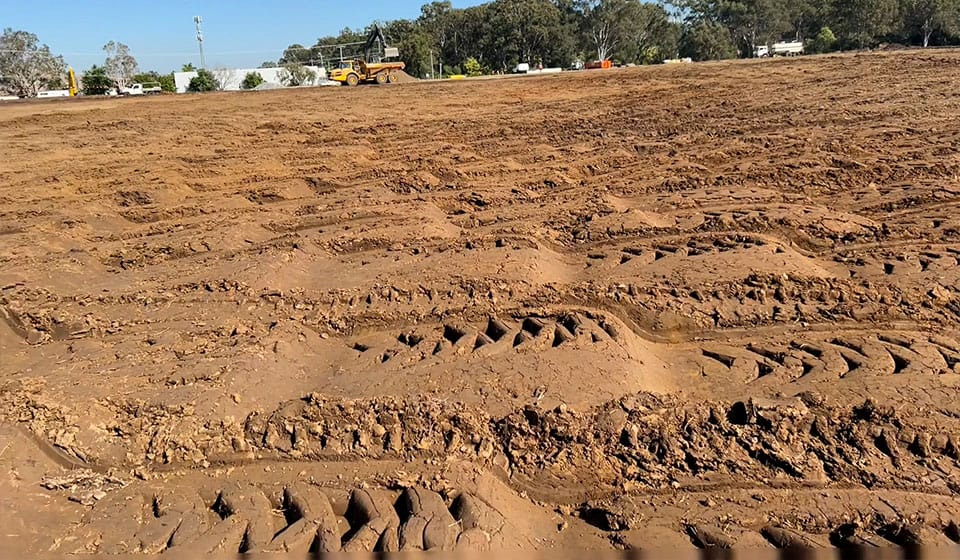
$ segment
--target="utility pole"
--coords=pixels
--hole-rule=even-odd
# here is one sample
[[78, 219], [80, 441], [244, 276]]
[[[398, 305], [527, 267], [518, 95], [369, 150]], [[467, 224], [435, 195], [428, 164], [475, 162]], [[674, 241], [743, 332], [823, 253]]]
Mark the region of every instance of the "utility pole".
[[430, 53], [430, 78], [433, 78], [434, 67], [433, 52], [431, 48]]
[[194, 22], [196, 26], [196, 35], [199, 47], [200, 57], [200, 68], [205, 70], [205, 61], [203, 49], [203, 38], [201, 25], [202, 23], [202, 16], [194, 16]]

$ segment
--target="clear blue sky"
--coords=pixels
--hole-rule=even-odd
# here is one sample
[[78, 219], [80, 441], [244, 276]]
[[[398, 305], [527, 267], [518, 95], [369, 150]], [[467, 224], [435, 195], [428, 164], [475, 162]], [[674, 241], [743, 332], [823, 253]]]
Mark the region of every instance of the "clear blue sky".
[[[0, 0], [0, 27], [32, 32], [56, 54], [60, 54], [79, 72], [104, 61], [103, 45], [112, 40], [127, 44], [142, 70], [173, 71], [187, 62], [200, 65], [193, 18], [197, 14], [203, 17], [204, 48], [207, 67], [257, 67], [262, 61], [278, 59], [286, 46], [293, 43], [312, 45], [318, 37], [335, 34], [344, 27], [362, 28], [373, 21], [417, 17], [425, 0], [279, 0], [272, 1], [236, 0], [199, 1], [189, 0]], [[461, 8], [482, 3], [482, 1], [453, 0], [454, 7]]]

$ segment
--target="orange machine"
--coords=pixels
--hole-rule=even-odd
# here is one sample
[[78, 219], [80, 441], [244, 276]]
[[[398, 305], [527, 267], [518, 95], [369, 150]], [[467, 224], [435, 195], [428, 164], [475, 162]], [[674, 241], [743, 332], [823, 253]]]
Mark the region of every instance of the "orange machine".
[[587, 69], [607, 69], [612, 68], [612, 61], [608, 59], [607, 60], [597, 61], [593, 61], [586, 64], [585, 67]]

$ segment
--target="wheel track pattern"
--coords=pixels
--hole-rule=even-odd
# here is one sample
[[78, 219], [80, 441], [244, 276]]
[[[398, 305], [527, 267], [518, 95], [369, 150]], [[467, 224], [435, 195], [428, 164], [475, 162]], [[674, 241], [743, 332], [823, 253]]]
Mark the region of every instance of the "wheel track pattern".
[[222, 552], [255, 553], [306, 553], [435, 550], [486, 550], [503, 547], [521, 537], [504, 534], [506, 523], [502, 514], [476, 495], [460, 491], [448, 502], [437, 493], [422, 487], [409, 487], [399, 492], [375, 489], [333, 490], [299, 482], [288, 483], [278, 492], [246, 482], [231, 482], [216, 490], [189, 488], [171, 491], [160, 487], [153, 491], [144, 488], [118, 494], [98, 503], [66, 538], [61, 538], [55, 550], [62, 553], [157, 554], [174, 558]]
[[604, 341], [620, 342], [620, 331], [609, 318], [589, 312], [572, 311], [556, 316], [531, 316], [511, 317], [491, 316], [483, 323], [447, 323], [437, 328], [421, 327], [405, 330], [390, 338], [392, 342], [380, 346], [357, 341], [347, 344], [358, 353], [358, 358], [373, 357], [373, 366], [382, 365], [404, 367], [428, 360], [445, 360], [451, 355], [470, 355], [485, 358], [512, 351], [546, 352], [558, 348], [581, 348]]
[[750, 342], [742, 346], [731, 344], [707, 344], [700, 347], [701, 356], [697, 361], [703, 374], [724, 376], [750, 384], [759, 382], [782, 388], [797, 384], [842, 380], [859, 380], [890, 375], [907, 376], [940, 376], [960, 373], [960, 344], [952, 338], [915, 333], [879, 333], [809, 334], [800, 338]]
[[[506, 498], [485, 491], [471, 492], [449, 488], [440, 493], [418, 485], [389, 490], [376, 487], [344, 489], [299, 481], [248, 483], [233, 475], [222, 481], [208, 480], [208, 486], [173, 486], [136, 482], [95, 503], [71, 529], [55, 540], [50, 551], [64, 554], [151, 555], [178, 558], [208, 554], [235, 553], [294, 554], [344, 552], [449, 551], [494, 551], [532, 545], [534, 534], [550, 535], [578, 518], [620, 547], [657, 550], [665, 545], [643, 537], [644, 528], [657, 521], [644, 514], [652, 506], [637, 506], [650, 499], [669, 509], [680, 495], [671, 497], [639, 494], [622, 495], [608, 500], [592, 500], [573, 507], [539, 504], [522, 529], [494, 506]], [[941, 509], [932, 513], [911, 502], [916, 496], [893, 493], [887, 498], [874, 494], [840, 489], [832, 499], [848, 503], [844, 511], [812, 518], [799, 511], [776, 512], [780, 498], [775, 492], [772, 505], [757, 504], [757, 512], [734, 514], [721, 522], [712, 521], [718, 516], [704, 491], [689, 492], [686, 499], [702, 498], [695, 507], [687, 506], [689, 519], [663, 527], [676, 534], [672, 547], [683, 548], [679, 543], [685, 536], [691, 548], [728, 550], [733, 549], [865, 549], [901, 547], [907, 552], [947, 550], [960, 544], [960, 528], [953, 516], [960, 511], [945, 497], [929, 496], [930, 503]], [[817, 504], [817, 491], [796, 490], [792, 499], [808, 505]], [[883, 514], [869, 504], [887, 503], [893, 512]], [[557, 526], [558, 513], [568, 517]]]

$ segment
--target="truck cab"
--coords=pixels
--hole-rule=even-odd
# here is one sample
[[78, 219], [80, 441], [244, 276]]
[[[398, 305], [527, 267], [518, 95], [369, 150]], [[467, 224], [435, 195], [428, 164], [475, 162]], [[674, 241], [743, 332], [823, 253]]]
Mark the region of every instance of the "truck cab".
[[122, 88], [119, 95], [144, 95], [143, 85], [138, 83], [134, 83], [127, 87]]
[[331, 72], [329, 76], [331, 80], [351, 85], [355, 85], [363, 80], [363, 70], [359, 61], [349, 60], [341, 60]]

